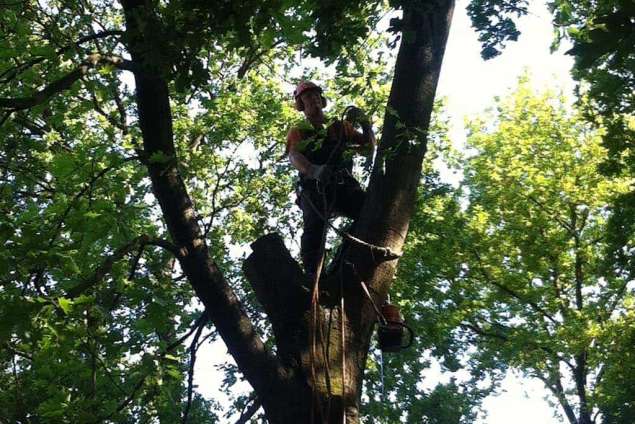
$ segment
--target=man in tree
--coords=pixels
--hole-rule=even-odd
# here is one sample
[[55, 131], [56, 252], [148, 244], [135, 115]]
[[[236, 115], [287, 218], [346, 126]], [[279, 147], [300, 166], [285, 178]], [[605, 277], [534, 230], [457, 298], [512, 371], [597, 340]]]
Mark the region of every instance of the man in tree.
[[[294, 92], [296, 110], [304, 112], [306, 121], [304, 125], [292, 127], [287, 136], [287, 150], [290, 163], [300, 172], [300, 180], [298, 184], [298, 203], [303, 213], [304, 226], [301, 241], [301, 255], [306, 273], [312, 276], [316, 275], [323, 253], [323, 237], [327, 219], [334, 214], [356, 219], [364, 202], [365, 193], [358, 182], [352, 175], [352, 156], [350, 152], [355, 150], [359, 151], [375, 145], [375, 139], [370, 122], [361, 110], [355, 107], [350, 107], [344, 121], [334, 120], [329, 125], [322, 109], [327, 105], [321, 88], [311, 81], [301, 81]], [[364, 134], [355, 130], [353, 126], [354, 122], [360, 122]]]

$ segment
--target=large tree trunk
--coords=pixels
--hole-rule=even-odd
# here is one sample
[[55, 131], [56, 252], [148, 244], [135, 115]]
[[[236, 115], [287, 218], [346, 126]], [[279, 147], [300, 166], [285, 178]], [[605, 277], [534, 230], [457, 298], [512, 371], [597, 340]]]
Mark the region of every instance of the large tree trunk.
[[[161, 68], [161, 46], [154, 44], [152, 34], [154, 18], [150, 3], [140, 0], [123, 0], [127, 29], [127, 42], [133, 61], [139, 66], [135, 72], [136, 96], [145, 156], [155, 158], [146, 162], [154, 193], [161, 207], [168, 230], [180, 253], [177, 259], [240, 369], [254, 389], [270, 423], [358, 422], [360, 394], [367, 353], [376, 316], [361, 288], [362, 279], [370, 287], [379, 304], [385, 299], [396, 268], [396, 260], [388, 260], [367, 247], [351, 242], [344, 243], [341, 254], [323, 284], [324, 292], [314, 312], [311, 301], [311, 285], [277, 236], [266, 236], [253, 244], [254, 254], [245, 262], [245, 271], [272, 325], [277, 348], [276, 354], [269, 352], [257, 334], [236, 296], [209, 254], [208, 247], [196, 220], [196, 214], [179, 171], [173, 138], [168, 86]], [[410, 2], [404, 9], [402, 28], [403, 37], [398, 56], [377, 162], [371, 178], [366, 204], [356, 225], [355, 236], [374, 245], [400, 251], [405, 240], [426, 147], [426, 135], [454, 4], [452, 0]]]

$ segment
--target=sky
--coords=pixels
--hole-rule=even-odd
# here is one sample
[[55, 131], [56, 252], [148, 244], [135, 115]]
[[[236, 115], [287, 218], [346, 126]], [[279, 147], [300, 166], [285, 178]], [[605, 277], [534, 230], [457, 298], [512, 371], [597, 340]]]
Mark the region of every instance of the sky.
[[[436, 96], [445, 96], [451, 127], [450, 136], [456, 147], [461, 148], [465, 140], [464, 121], [482, 112], [491, 105], [496, 96], [501, 96], [513, 89], [519, 76], [528, 71], [536, 87], [546, 87], [561, 90], [565, 93], [572, 93], [574, 85], [569, 73], [573, 63], [572, 58], [563, 54], [567, 45], [552, 55], [550, 50], [553, 34], [549, 13], [542, 1], [530, 1], [530, 13], [519, 21], [518, 25], [521, 35], [518, 41], [507, 45], [502, 55], [489, 61], [483, 61], [480, 56], [480, 46], [476, 33], [470, 28], [470, 21], [465, 10], [468, 0], [458, 0], [453, 20]], [[544, 398], [548, 395], [540, 381], [524, 378], [516, 373], [510, 373], [504, 380], [498, 395], [488, 397], [483, 405], [487, 415], [475, 424], [558, 424], [566, 422], [561, 418], [554, 417], [554, 410]], [[226, 356], [226, 348], [219, 342], [204, 347], [199, 350], [195, 373], [195, 382], [200, 393], [223, 404], [227, 400], [218, 390], [222, 376], [213, 365], [221, 363]], [[439, 370], [431, 369], [426, 377], [429, 381], [440, 378]]]

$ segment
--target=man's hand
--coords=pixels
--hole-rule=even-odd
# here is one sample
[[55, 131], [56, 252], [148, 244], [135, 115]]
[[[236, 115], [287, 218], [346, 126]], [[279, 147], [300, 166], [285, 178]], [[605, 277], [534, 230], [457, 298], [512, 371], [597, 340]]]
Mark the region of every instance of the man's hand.
[[328, 182], [331, 178], [332, 174], [332, 170], [326, 165], [313, 165], [309, 177], [322, 183]]
[[353, 124], [368, 125], [370, 122], [368, 118], [364, 112], [359, 108], [355, 106], [349, 106], [345, 115], [345, 119]]

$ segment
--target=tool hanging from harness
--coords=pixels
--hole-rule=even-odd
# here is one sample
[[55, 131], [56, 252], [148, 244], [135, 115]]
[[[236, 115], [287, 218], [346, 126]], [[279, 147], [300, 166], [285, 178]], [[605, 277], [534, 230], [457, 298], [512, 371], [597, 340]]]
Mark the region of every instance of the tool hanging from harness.
[[[378, 330], [378, 343], [382, 352], [397, 352], [411, 346], [414, 336], [414, 332], [405, 322], [398, 307], [389, 303], [385, 303], [380, 309], [385, 321], [380, 320]], [[406, 332], [408, 333], [407, 340], [404, 344]]]
[[[377, 316], [378, 330], [378, 343], [379, 347], [382, 352], [397, 352], [411, 346], [414, 338], [414, 331], [405, 322], [398, 307], [390, 303], [390, 296], [380, 309], [378, 308], [365, 282], [360, 280], [361, 288], [371, 304]], [[408, 342], [403, 343], [406, 330], [408, 334]], [[347, 262], [350, 266], [352, 263]]]

